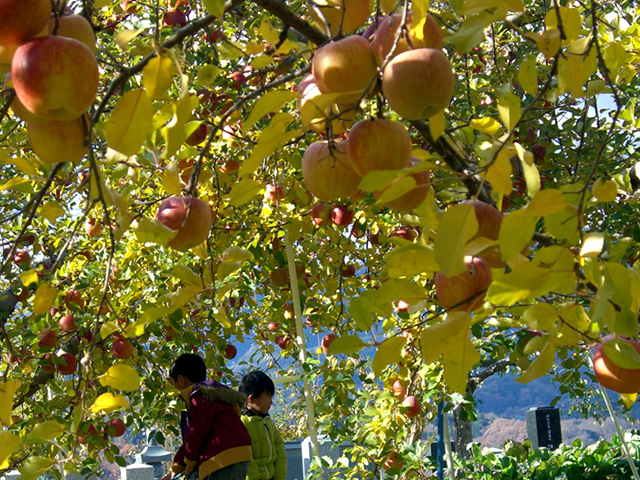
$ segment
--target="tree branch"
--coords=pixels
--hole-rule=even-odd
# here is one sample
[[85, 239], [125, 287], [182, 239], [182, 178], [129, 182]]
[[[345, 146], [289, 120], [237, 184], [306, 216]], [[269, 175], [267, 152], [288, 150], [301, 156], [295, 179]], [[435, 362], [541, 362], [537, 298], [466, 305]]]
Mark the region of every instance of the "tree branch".
[[277, 0], [251, 0], [257, 5], [271, 13], [283, 21], [285, 25], [292, 27], [310, 41], [317, 45], [321, 45], [329, 41], [329, 37], [292, 12], [285, 3]]

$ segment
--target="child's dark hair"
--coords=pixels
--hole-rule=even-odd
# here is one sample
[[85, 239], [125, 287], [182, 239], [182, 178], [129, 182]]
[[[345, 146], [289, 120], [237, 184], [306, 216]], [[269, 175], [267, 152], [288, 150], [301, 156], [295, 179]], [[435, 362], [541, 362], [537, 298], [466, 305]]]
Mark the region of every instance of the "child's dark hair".
[[174, 362], [170, 369], [169, 374], [172, 379], [177, 380], [178, 376], [181, 375], [185, 377], [194, 383], [200, 382], [206, 380], [206, 366], [204, 360], [199, 355], [191, 353], [185, 353], [178, 357]]
[[273, 395], [275, 391], [275, 385], [268, 375], [261, 371], [253, 371], [246, 374], [242, 379], [239, 387], [239, 391], [246, 394], [247, 396], [251, 395], [255, 397], [258, 397], [266, 391], [269, 395]]

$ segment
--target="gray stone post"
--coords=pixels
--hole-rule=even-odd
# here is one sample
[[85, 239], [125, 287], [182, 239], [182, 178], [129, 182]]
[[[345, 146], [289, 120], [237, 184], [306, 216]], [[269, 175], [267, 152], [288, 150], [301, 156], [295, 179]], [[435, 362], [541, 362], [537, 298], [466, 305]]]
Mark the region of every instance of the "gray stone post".
[[154, 480], [154, 468], [150, 465], [145, 464], [136, 462], [136, 463], [121, 468], [121, 480]]
[[173, 455], [171, 452], [166, 451], [163, 447], [159, 445], [156, 439], [156, 430], [152, 430], [149, 432], [148, 439], [149, 443], [140, 453], [136, 455], [136, 461], [145, 464], [152, 466], [154, 471], [154, 480], [159, 480], [165, 473], [164, 462], [172, 461]]

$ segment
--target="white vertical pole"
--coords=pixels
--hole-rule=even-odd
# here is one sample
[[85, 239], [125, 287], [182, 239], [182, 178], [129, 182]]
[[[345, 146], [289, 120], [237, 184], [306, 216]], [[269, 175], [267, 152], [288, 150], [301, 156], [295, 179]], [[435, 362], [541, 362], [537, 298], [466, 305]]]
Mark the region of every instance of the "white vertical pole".
[[[302, 313], [295, 261], [295, 255], [289, 235], [290, 231], [288, 229], [284, 236], [290, 282], [295, 319], [296, 329], [296, 341], [299, 351], [299, 357], [302, 363], [306, 363], [307, 355], [302, 317]], [[315, 409], [311, 387], [309, 380], [305, 375], [303, 378], [303, 384], [307, 413], [308, 425], [312, 448], [314, 456], [319, 457], [319, 449], [315, 418]]]

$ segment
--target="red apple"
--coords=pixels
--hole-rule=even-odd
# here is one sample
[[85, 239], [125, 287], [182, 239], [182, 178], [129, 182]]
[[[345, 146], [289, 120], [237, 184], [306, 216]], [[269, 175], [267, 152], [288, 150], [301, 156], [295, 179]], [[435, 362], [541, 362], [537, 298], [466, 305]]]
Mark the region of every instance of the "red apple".
[[191, 134], [185, 141], [186, 145], [195, 146], [200, 144], [207, 139], [208, 132], [208, 127], [206, 123], [201, 123]]
[[[73, 15], [64, 15], [58, 17], [58, 27], [56, 31], [57, 35], [69, 38], [73, 38], [83, 43], [95, 54], [96, 48], [96, 38], [94, 30], [89, 21], [84, 16], [72, 14]], [[54, 17], [50, 17], [48, 24], [48, 34], [52, 36], [56, 25], [56, 21]]]
[[238, 351], [236, 346], [231, 344], [227, 345], [227, 346], [224, 351], [224, 357], [228, 359], [234, 359], [237, 355]]
[[80, 309], [84, 309], [85, 304], [84, 300], [80, 291], [73, 289], [69, 289], [65, 294], [63, 298], [64, 301], [67, 305], [72, 304], [77, 304]]
[[451, 277], [447, 277], [441, 272], [436, 273], [435, 278], [436, 296], [443, 307], [449, 310], [462, 311], [475, 311], [483, 305], [487, 290], [492, 282], [492, 275], [490, 266], [483, 258], [479, 257], [466, 256], [465, 261], [467, 270], [461, 274]]
[[[351, 33], [363, 25], [369, 17], [371, 12], [371, 3], [367, 0], [327, 0], [326, 2], [309, 4], [309, 13], [317, 27], [329, 36], [334, 36], [338, 34], [338, 29], [342, 26], [341, 34], [346, 34]], [[320, 11], [322, 15], [317, 12]]]
[[101, 225], [100, 221], [95, 218], [88, 218], [84, 225], [84, 230], [87, 235], [92, 238], [101, 235]]
[[393, 395], [400, 400], [404, 400], [406, 393], [406, 389], [403, 385], [399, 379], [396, 379], [392, 385], [391, 390], [392, 388]]
[[409, 396], [404, 399], [402, 404], [402, 408], [403, 412], [406, 417], [411, 418], [415, 417], [420, 414], [421, 410], [421, 402], [417, 397], [413, 396]]
[[334, 104], [325, 107], [323, 103], [317, 98], [322, 95], [312, 74], [309, 74], [303, 78], [297, 88], [300, 97], [297, 101], [297, 108], [301, 115], [301, 119], [304, 125], [314, 131], [320, 133], [327, 131], [327, 117], [331, 116], [332, 120], [330, 126], [332, 136], [336, 136], [341, 134], [348, 130], [353, 124], [357, 115], [357, 109], [348, 104], [344, 105]]
[[324, 353], [327, 354], [328, 352], [329, 347], [338, 337], [338, 335], [336, 334], [331, 333], [324, 336], [321, 341], [321, 347]]
[[192, 197], [171, 197], [164, 200], [161, 204], [155, 218], [167, 227], [173, 230], [177, 230], [177, 234], [168, 244], [169, 247], [179, 251], [187, 251], [199, 245], [207, 239], [213, 222], [213, 213], [209, 204], [200, 199]]
[[267, 329], [272, 332], [279, 331], [279, 324], [275, 322], [271, 322], [267, 325]]
[[264, 200], [270, 203], [275, 203], [283, 199], [285, 195], [285, 192], [282, 186], [277, 184], [272, 184], [268, 183], [270, 184], [266, 184], [266, 189], [264, 195]]
[[45, 29], [51, 13], [52, 6], [50, 0], [2, 0], [0, 3], [0, 45], [19, 45], [36, 37]]
[[311, 211], [312, 221], [316, 226], [322, 226], [327, 225], [331, 223], [331, 212], [332, 208], [331, 205], [324, 203], [318, 203], [313, 206]]
[[[640, 392], [640, 369], [626, 368], [617, 365], [608, 355], [604, 345], [611, 340], [615, 339], [615, 335], [606, 335], [596, 347], [594, 354], [593, 365], [595, 375], [598, 381], [603, 387], [616, 392], [624, 394], [634, 394]], [[632, 346], [640, 355], [640, 340], [632, 338], [618, 336], [618, 340]]]
[[404, 467], [405, 463], [400, 457], [399, 459], [397, 452], [393, 451], [386, 455], [384, 459], [383, 468], [386, 470], [392, 469], [396, 469], [400, 470]]
[[73, 314], [66, 314], [61, 317], [58, 323], [59, 326], [62, 331], [65, 332], [73, 331], [79, 329], [75, 321], [75, 318]]
[[32, 234], [26, 234], [22, 236], [21, 241], [20, 243], [25, 246], [27, 246], [31, 245], [35, 242], [36, 238], [35, 234], [31, 233]]
[[406, 312], [408, 309], [410, 305], [405, 301], [403, 300], [399, 300], [397, 303], [397, 308], [398, 312]]
[[354, 35], [324, 45], [316, 53], [312, 62], [312, 72], [319, 90], [323, 93], [345, 93], [344, 101], [356, 101], [366, 89], [375, 86], [375, 79], [378, 74], [376, 62], [370, 42], [361, 36]]
[[23, 250], [15, 252], [14, 257], [14, 263], [24, 268], [28, 267], [31, 263], [31, 259], [30, 254], [26, 251], [21, 251]]
[[13, 294], [16, 300], [16, 301], [21, 302], [25, 300], [29, 297], [30, 293], [29, 289], [28, 289], [23, 286], [21, 286], [14, 289]]
[[348, 197], [355, 194], [358, 190], [358, 186], [362, 177], [355, 171], [348, 153], [348, 140], [344, 139], [330, 141], [317, 141], [308, 146], [302, 159], [302, 174], [308, 190], [320, 200], [329, 201], [341, 197]]
[[122, 436], [125, 432], [126, 428], [125, 423], [119, 418], [112, 418], [105, 426], [105, 433], [111, 437], [118, 437]]
[[53, 362], [52, 358], [52, 354], [47, 354], [45, 355], [40, 363], [41, 367], [44, 372], [48, 374], [52, 374], [56, 372], [56, 367]]
[[284, 267], [280, 267], [275, 269], [270, 276], [271, 283], [275, 286], [281, 287], [289, 284], [289, 278], [288, 269]]
[[350, 209], [346, 206], [334, 206], [331, 211], [331, 219], [334, 224], [340, 226], [344, 226], [348, 225], [352, 223], [355, 215], [354, 211]]
[[349, 132], [349, 137], [348, 149], [352, 164], [361, 177], [374, 170], [398, 170], [407, 167], [411, 158], [411, 136], [402, 123], [384, 119], [375, 119], [373, 120], [362, 120], [356, 123]]
[[236, 160], [232, 159], [229, 159], [225, 161], [225, 162], [219, 169], [220, 172], [226, 174], [232, 174], [238, 171], [240, 167], [240, 163]]
[[356, 273], [356, 269], [354, 265], [352, 264], [348, 264], [350, 265], [345, 265], [341, 272], [342, 277], [354, 277]]
[[177, 25], [181, 27], [185, 26], [187, 22], [187, 17], [184, 12], [176, 10], [170, 10], [165, 13], [163, 19], [163, 25], [168, 26], [175, 26]]
[[[474, 206], [476, 216], [478, 223], [478, 231], [471, 240], [482, 237], [492, 240], [498, 240], [500, 229], [504, 215], [497, 209], [491, 205], [479, 200], [468, 200], [462, 203]], [[499, 247], [497, 245], [486, 248], [476, 255], [483, 258], [494, 268], [504, 268], [504, 263], [501, 257]]]
[[281, 335], [277, 336], [276, 335], [275, 341], [282, 350], [287, 349], [288, 347], [291, 343], [291, 339], [287, 336]]
[[41, 331], [38, 336], [39, 340], [38, 345], [44, 348], [52, 348], [56, 345], [57, 341], [57, 337], [54, 331], [48, 328]]
[[112, 353], [115, 358], [119, 358], [124, 359], [129, 358], [133, 354], [134, 348], [132, 344], [129, 340], [125, 339], [117, 339], [112, 345]]
[[389, 106], [401, 116], [409, 120], [417, 120], [426, 119], [433, 116], [447, 107], [453, 96], [455, 79], [450, 62], [442, 50], [434, 48], [419, 48], [401, 53], [392, 59], [384, 70], [382, 85], [384, 95], [388, 102]]
[[235, 71], [237, 72], [232, 72], [229, 76], [233, 83], [229, 86], [232, 88], [239, 89], [247, 82], [247, 77], [241, 72], [239, 72]]
[[418, 233], [415, 228], [409, 227], [403, 227], [396, 228], [388, 237], [395, 237], [402, 238], [412, 243], [417, 237]]
[[97, 439], [91, 437], [98, 437], [98, 433], [94, 425], [90, 424], [84, 424], [80, 429], [78, 437], [78, 442], [83, 444], [87, 444], [91, 443], [92, 439], [97, 441]]
[[65, 353], [61, 355], [62, 362], [57, 365], [58, 372], [64, 375], [71, 375], [75, 373], [77, 369], [77, 359], [73, 354], [69, 353]]
[[98, 66], [93, 52], [80, 41], [70, 38], [49, 35], [25, 43], [16, 50], [12, 62], [11, 75], [16, 94], [23, 106], [36, 115], [51, 120], [73, 120], [81, 116], [93, 103], [98, 89], [99, 75]]

